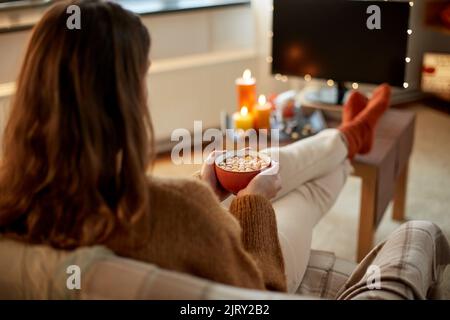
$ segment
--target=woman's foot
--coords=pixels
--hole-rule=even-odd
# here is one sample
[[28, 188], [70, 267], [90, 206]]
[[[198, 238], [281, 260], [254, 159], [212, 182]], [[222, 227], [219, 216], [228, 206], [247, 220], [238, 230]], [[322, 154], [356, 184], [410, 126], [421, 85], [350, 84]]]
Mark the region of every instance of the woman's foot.
[[[348, 120], [350, 117], [350, 111], [347, 112], [346, 118], [347, 122], [343, 122], [339, 129], [343, 133], [347, 140], [348, 146], [348, 156], [351, 160], [357, 153], [364, 154], [370, 152], [373, 144], [375, 127], [379, 119], [389, 107], [389, 104], [391, 92], [390, 86], [386, 84], [382, 84], [374, 90], [374, 93], [364, 109], [359, 111], [359, 113], [352, 119]], [[353, 115], [356, 108], [352, 108], [352, 114]]]
[[348, 123], [356, 117], [366, 106], [368, 102], [368, 98], [364, 95], [358, 91], [352, 91], [347, 101], [343, 107], [342, 121], [342, 125]]

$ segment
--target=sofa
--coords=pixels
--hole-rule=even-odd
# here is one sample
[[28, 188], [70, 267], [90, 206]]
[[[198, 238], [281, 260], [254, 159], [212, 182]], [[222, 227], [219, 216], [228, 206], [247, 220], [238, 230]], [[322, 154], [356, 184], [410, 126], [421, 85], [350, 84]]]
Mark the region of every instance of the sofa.
[[[289, 294], [236, 288], [177, 272], [162, 269], [155, 265], [117, 256], [110, 250], [102, 246], [82, 247], [72, 251], [58, 250], [45, 245], [33, 245], [11, 240], [0, 235], [0, 299], [73, 299], [149, 299], [154, 300], [171, 299], [190, 300], [223, 299], [233, 300], [272, 299], [361, 299], [450, 299], [450, 246], [445, 236], [439, 228], [432, 223], [424, 221], [411, 221], [404, 224], [391, 234], [387, 240], [377, 245], [358, 266], [354, 263], [336, 258], [333, 253], [311, 250], [308, 265], [298, 288]], [[379, 266], [381, 274], [380, 287], [375, 290], [368, 285], [370, 276], [369, 269], [373, 266]]]
[[[242, 289], [216, 283], [185, 274], [162, 269], [154, 265], [116, 256], [113, 252], [102, 246], [86, 247], [71, 251], [57, 250], [44, 245], [29, 245], [0, 237], [0, 299], [142, 299], [184, 299], [188, 300], [207, 299], [304, 299], [333, 298], [339, 288], [346, 280], [355, 267], [354, 263], [335, 258], [334, 254], [320, 251], [312, 251], [306, 276], [310, 281], [302, 284], [295, 294], [287, 294], [265, 291]], [[66, 283], [71, 274], [66, 272], [70, 265], [79, 265], [81, 272], [80, 289], [69, 290]], [[326, 278], [329, 284], [325, 291], [323, 285], [314, 289], [314, 285], [322, 284]]]

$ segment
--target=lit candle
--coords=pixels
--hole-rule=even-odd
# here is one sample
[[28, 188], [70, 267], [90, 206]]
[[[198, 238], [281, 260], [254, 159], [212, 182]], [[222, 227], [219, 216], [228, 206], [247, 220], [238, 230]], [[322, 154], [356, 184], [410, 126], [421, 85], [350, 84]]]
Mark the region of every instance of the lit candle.
[[236, 129], [240, 129], [247, 130], [253, 128], [253, 118], [251, 114], [249, 112], [247, 107], [243, 106], [239, 112], [234, 113], [233, 117], [235, 130]]
[[243, 106], [247, 106], [249, 108], [249, 112], [251, 113], [256, 102], [256, 82], [255, 78], [253, 78], [250, 70], [246, 69], [243, 74], [241, 78], [236, 79], [236, 85], [238, 100], [238, 110], [240, 110]]
[[264, 95], [260, 95], [258, 100], [258, 104], [256, 107], [254, 111], [255, 119], [255, 127], [258, 129], [270, 129], [270, 120], [272, 105], [269, 103]]

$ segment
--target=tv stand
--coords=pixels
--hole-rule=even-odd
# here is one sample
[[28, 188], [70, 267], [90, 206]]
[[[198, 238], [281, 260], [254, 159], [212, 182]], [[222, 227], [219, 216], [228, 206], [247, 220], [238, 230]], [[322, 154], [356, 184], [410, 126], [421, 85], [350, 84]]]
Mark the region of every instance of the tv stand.
[[307, 89], [307, 92], [305, 92], [304, 99], [310, 103], [314, 103], [334, 105], [343, 105], [345, 96], [348, 90], [345, 86], [343, 82], [338, 82], [332, 87], [324, 87], [324, 86], [317, 88], [311, 89]]

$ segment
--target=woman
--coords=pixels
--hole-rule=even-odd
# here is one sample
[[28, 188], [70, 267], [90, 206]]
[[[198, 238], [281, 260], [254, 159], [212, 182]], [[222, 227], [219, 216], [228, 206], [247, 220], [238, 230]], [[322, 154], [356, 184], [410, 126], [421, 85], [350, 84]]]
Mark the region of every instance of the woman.
[[[17, 90], [5, 135], [4, 152], [0, 174], [0, 225], [5, 236], [31, 243], [44, 243], [63, 250], [102, 243], [119, 255], [154, 263], [164, 268], [184, 272], [223, 283], [248, 288], [284, 291], [294, 290], [301, 280], [308, 258], [312, 227], [334, 202], [349, 172], [348, 158], [370, 150], [374, 128], [378, 119], [388, 106], [389, 86], [380, 86], [369, 103], [361, 94], [354, 93], [345, 107], [343, 125], [337, 130], [327, 130], [316, 136], [280, 149], [280, 171], [275, 163], [269, 174], [259, 175], [233, 199], [228, 210], [219, 202], [228, 196], [217, 183], [210, 160], [202, 167], [201, 180], [159, 179], [145, 174], [152, 161], [152, 127], [147, 107], [146, 76], [149, 65], [150, 39], [146, 29], [138, 17], [113, 3], [90, 0], [59, 2], [48, 11], [34, 29], [17, 84]], [[81, 9], [81, 30], [66, 29], [66, 6], [76, 3]], [[281, 215], [287, 215], [289, 223], [276, 224]]]

